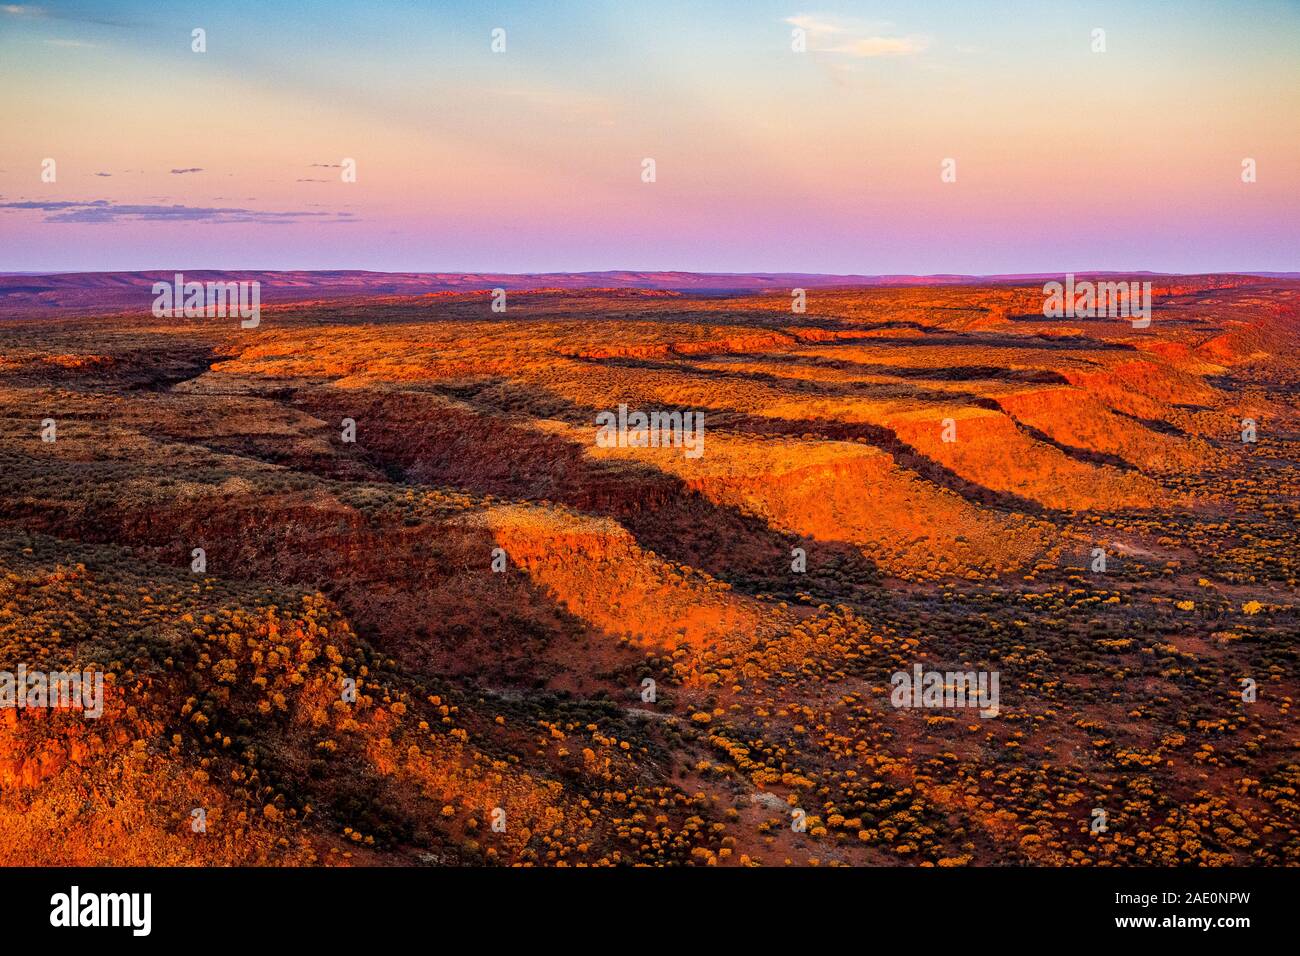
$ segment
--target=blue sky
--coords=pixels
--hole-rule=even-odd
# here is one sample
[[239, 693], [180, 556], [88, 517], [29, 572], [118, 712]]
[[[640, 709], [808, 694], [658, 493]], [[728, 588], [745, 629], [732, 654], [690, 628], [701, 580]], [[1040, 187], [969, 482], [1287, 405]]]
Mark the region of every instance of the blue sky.
[[[525, 271], [610, 268], [857, 272], [1010, 272], [1097, 268], [1178, 270], [1300, 269], [1300, 4], [1293, 2], [966, 3], [574, 2], [63, 3], [0, 4], [0, 98], [8, 118], [0, 137], [0, 269], [227, 267], [373, 268]], [[341, 183], [337, 170], [344, 157], [357, 161], [357, 182]], [[493, 28], [507, 30], [507, 52], [490, 51]], [[194, 27], [207, 31], [207, 52], [190, 50]], [[943, 160], [955, 160], [956, 181], [939, 181]], [[1257, 182], [1241, 182], [1241, 164], [1256, 161]], [[655, 182], [641, 181], [643, 159], [656, 160]], [[1105, 29], [1106, 52], [1089, 49], [1096, 28]], [[44, 160], [57, 161], [57, 181], [41, 180]], [[805, 30], [806, 53], [792, 51], [793, 30]]]

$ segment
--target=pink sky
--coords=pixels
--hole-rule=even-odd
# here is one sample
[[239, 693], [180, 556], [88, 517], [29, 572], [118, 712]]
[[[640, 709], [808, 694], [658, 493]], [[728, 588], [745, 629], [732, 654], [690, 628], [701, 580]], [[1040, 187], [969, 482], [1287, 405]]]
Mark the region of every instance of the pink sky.
[[[340, 268], [527, 271], [609, 269], [903, 273], [1143, 269], [1181, 271], [1300, 269], [1300, 95], [1295, 9], [1260, 3], [1249, 26], [1191, 4], [1180, 19], [1094, 3], [1043, 15], [976, 16], [956, 8], [866, 22], [843, 10], [722, 3], [706, 16], [668, 3], [654, 19], [595, 3], [562, 3], [551, 18], [506, 3], [507, 51], [490, 51], [492, 20], [468, 11], [421, 26], [387, 9], [300, 24], [291, 9], [217, 16], [202, 6], [161, 19], [146, 5], [120, 4], [114, 17], [96, 14], [94, 4], [0, 13], [0, 58], [6, 121], [0, 135], [0, 270], [179, 268]], [[191, 52], [191, 24], [207, 23], [208, 51]], [[345, 157], [357, 160], [357, 182], [343, 182], [336, 167]], [[1097, 20], [1106, 22], [1106, 52], [1091, 50]], [[956, 160], [956, 182], [940, 181], [943, 159]], [[1257, 182], [1240, 179], [1245, 158], [1256, 160]], [[656, 182], [640, 178], [645, 157], [656, 162]], [[54, 183], [40, 178], [47, 157], [58, 164]], [[805, 29], [806, 53], [792, 50], [795, 29]]]

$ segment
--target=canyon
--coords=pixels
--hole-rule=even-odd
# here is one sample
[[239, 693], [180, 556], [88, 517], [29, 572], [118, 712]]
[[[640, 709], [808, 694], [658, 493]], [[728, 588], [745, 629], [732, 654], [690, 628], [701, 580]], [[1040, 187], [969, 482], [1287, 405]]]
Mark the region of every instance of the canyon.
[[[150, 273], [0, 277], [0, 670], [102, 671], [104, 716], [0, 709], [0, 858], [6, 863], [316, 865], [1271, 865], [1300, 863], [1300, 778], [1295, 719], [1300, 430], [1300, 279], [1262, 276], [1153, 276], [1150, 326], [1108, 316], [1044, 318], [1041, 278], [730, 276], [629, 273], [534, 277], [244, 272], [210, 277], [262, 283], [261, 320], [151, 315]], [[924, 670], [998, 675], [996, 715], [891, 705], [890, 674]], [[600, 421], [623, 410], [708, 420], [700, 449], [598, 440]], [[491, 287], [506, 288], [505, 312], [493, 312]], [[1094, 808], [1105, 809], [1108, 831], [1091, 832]]]

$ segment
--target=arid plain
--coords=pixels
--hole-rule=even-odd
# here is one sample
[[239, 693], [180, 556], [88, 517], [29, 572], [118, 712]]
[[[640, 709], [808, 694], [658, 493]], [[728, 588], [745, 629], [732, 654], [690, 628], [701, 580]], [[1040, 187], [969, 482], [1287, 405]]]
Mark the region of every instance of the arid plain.
[[[504, 314], [484, 291], [330, 290], [266, 304], [255, 330], [232, 319], [156, 319], [135, 293], [65, 299], [18, 291], [0, 321], [0, 668], [103, 668], [104, 716], [8, 709], [0, 714], [0, 862], [61, 864], [732, 865], [1300, 864], [1300, 762], [1295, 714], [1300, 553], [1300, 281], [1240, 276], [1155, 277], [1150, 327], [1114, 318], [1044, 319], [1042, 282], [808, 289], [806, 312], [792, 313], [790, 290], [510, 289]], [[1000, 675], [999, 712], [893, 706], [890, 676], [916, 667]], [[619, 407], [704, 412], [704, 454], [674, 448], [601, 447], [595, 418]]]

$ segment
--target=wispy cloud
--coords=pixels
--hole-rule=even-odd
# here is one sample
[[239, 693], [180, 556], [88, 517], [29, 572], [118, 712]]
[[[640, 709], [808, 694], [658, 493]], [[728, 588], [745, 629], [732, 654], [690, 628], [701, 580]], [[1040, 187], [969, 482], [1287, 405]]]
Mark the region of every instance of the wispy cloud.
[[929, 46], [928, 37], [915, 35], [895, 36], [881, 35], [889, 24], [867, 24], [814, 14], [801, 14], [786, 18], [785, 22], [805, 31], [808, 51], [863, 58], [912, 55], [920, 53]]
[[842, 29], [837, 24], [825, 19], [820, 18], [814, 15], [802, 14], [786, 18], [786, 22], [805, 31], [810, 36], [824, 37], [838, 32]]
[[202, 172], [205, 170], [199, 167], [191, 167], [189, 168], [172, 168], [169, 172], [173, 175], [178, 175]]
[[232, 207], [199, 207], [176, 204], [118, 204], [108, 199], [79, 201], [30, 201], [0, 202], [0, 210], [44, 211], [46, 223], [100, 224], [128, 221], [179, 222], [199, 222], [213, 224], [283, 224], [308, 219], [327, 222], [351, 221], [354, 215], [348, 212], [272, 211]]
[[117, 27], [123, 27], [132, 25], [129, 21], [85, 15], [45, 6], [22, 4], [2, 4], [0, 8], [0, 14], [12, 17], [36, 20], [58, 20], [78, 22]]
[[844, 53], [859, 57], [869, 57], [916, 54], [922, 52], [926, 47], [926, 41], [917, 37], [870, 37], [852, 41], [830, 49], [829, 52]]

